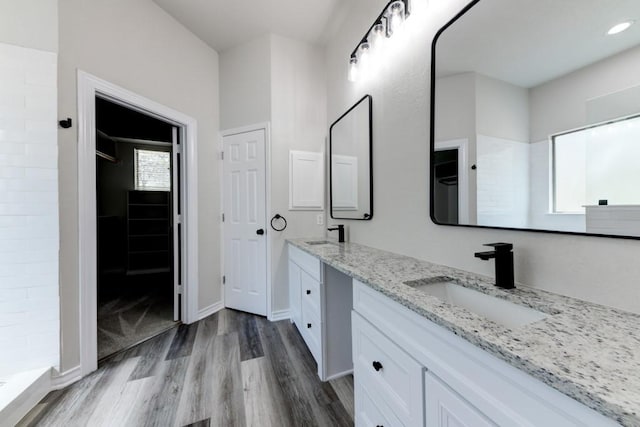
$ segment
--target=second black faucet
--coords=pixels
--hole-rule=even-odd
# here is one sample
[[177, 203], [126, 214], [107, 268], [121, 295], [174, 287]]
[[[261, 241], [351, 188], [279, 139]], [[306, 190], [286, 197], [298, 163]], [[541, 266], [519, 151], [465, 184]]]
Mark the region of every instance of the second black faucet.
[[345, 233], [344, 226], [343, 224], [339, 224], [334, 227], [326, 229], [329, 231], [333, 231], [337, 230], [339, 234], [338, 241], [340, 243], [344, 243], [345, 241]]

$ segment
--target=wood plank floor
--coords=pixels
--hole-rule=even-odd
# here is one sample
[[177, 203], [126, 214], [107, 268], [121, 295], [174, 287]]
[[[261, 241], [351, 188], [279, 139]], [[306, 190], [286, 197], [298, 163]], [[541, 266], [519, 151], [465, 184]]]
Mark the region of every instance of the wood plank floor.
[[288, 321], [272, 323], [261, 317], [226, 309], [192, 325], [182, 325], [107, 360], [98, 370], [82, 380], [64, 389], [50, 393], [20, 422], [18, 426], [192, 426], [196, 427], [227, 426], [353, 426], [353, 380], [351, 376], [325, 383], [318, 380], [316, 363], [295, 327]]

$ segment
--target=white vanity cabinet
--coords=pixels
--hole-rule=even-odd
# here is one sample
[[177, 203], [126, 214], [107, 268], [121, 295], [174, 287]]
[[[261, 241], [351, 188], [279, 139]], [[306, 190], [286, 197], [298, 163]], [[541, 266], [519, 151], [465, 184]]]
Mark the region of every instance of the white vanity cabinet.
[[352, 372], [353, 368], [351, 345], [352, 279], [344, 274], [323, 263], [317, 258], [289, 244], [288, 248], [289, 262], [288, 260], [290, 312], [291, 320], [296, 326], [318, 365], [318, 374], [321, 380], [326, 381]]
[[356, 426], [425, 426], [429, 427], [540, 426], [613, 426], [618, 424], [518, 369], [486, 352], [362, 283], [353, 280], [353, 312], [352, 316]]

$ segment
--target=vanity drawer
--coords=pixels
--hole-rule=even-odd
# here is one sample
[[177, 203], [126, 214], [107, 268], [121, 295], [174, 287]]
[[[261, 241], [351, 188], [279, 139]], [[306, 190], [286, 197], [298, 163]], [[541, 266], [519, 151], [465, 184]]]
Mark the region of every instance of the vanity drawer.
[[321, 263], [319, 259], [305, 252], [290, 244], [289, 245], [289, 259], [296, 263], [300, 268], [306, 272], [313, 278], [319, 282], [321, 281]]
[[320, 314], [321, 301], [320, 288], [320, 283], [304, 271], [301, 272], [300, 296], [302, 304], [306, 304], [310, 306], [317, 314]]
[[352, 318], [354, 369], [354, 378], [373, 394], [380, 396], [380, 400], [387, 404], [396, 417], [406, 426], [423, 426], [423, 367], [362, 317], [353, 311]]

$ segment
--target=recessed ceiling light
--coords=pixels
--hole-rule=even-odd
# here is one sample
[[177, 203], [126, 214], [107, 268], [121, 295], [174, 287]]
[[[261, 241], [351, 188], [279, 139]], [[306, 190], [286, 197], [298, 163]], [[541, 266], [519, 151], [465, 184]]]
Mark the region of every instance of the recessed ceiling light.
[[614, 25], [607, 33], [608, 35], [612, 35], [620, 33], [628, 29], [634, 22], [635, 21], [627, 21]]

